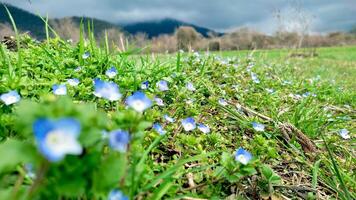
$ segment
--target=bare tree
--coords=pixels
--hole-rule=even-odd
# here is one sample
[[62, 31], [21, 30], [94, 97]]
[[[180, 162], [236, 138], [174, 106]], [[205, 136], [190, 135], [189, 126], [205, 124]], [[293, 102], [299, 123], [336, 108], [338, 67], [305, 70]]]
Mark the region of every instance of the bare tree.
[[177, 39], [178, 50], [179, 49], [188, 50], [192, 49], [193, 46], [200, 41], [202, 37], [193, 27], [187, 26], [181, 26], [175, 31], [175, 35]]
[[304, 10], [302, 4], [300, 0], [289, 0], [289, 8], [286, 13], [278, 9], [274, 12], [274, 16], [277, 20], [278, 25], [277, 30], [277, 36], [283, 41], [285, 36], [291, 36], [285, 33], [296, 33], [298, 37], [297, 42], [291, 46], [297, 49], [302, 48], [305, 37], [310, 34], [311, 25], [315, 16], [312, 15]]
[[78, 26], [78, 25], [75, 24], [71, 18], [64, 18], [62, 19], [58, 19], [50, 20], [49, 23], [60, 37], [64, 39], [70, 39], [74, 42], [78, 42], [79, 40], [80, 30]]
[[12, 28], [9, 24], [6, 24], [0, 23], [0, 39], [4, 38], [6, 36], [14, 36], [15, 34], [15, 33]]

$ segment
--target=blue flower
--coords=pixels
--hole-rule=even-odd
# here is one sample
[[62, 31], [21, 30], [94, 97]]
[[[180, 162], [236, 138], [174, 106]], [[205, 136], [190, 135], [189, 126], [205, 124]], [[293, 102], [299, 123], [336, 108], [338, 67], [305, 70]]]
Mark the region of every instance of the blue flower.
[[143, 91], [144, 90], [148, 89], [149, 86], [149, 82], [147, 81], [143, 81], [145, 82], [142, 82], [140, 87]]
[[344, 139], [350, 139], [349, 131], [346, 129], [340, 129], [339, 131], [339, 135]]
[[218, 103], [223, 106], [227, 106], [229, 104], [226, 102], [227, 101], [221, 98], [218, 100]]
[[79, 66], [73, 70], [76, 72], [78, 72], [82, 70], [82, 68], [83, 67]]
[[251, 72], [251, 78], [254, 83], [260, 83], [260, 81], [255, 73]]
[[185, 100], [186, 103], [190, 105], [194, 103], [194, 99], [190, 98], [189, 98]]
[[257, 131], [261, 132], [265, 130], [265, 125], [255, 122], [252, 122], [252, 127]]
[[115, 190], [111, 190], [108, 197], [108, 200], [129, 200], [129, 198], [123, 194], [120, 190], [114, 189]]
[[142, 92], [137, 91], [132, 95], [127, 98], [126, 103], [129, 106], [138, 112], [142, 112], [148, 108], [151, 107], [152, 103], [152, 101]]
[[11, 91], [7, 92], [9, 93], [5, 93], [1, 95], [0, 94], [0, 98], [3, 103], [5, 103], [5, 105], [9, 105], [19, 102], [21, 98], [17, 91], [13, 90]]
[[194, 119], [192, 117], [188, 117], [188, 118], [182, 120], [181, 123], [185, 131], [190, 131], [195, 129], [196, 128], [196, 124]]
[[194, 52], [193, 55], [195, 57], [200, 57], [200, 56], [199, 52]]
[[272, 94], [276, 91], [275, 90], [270, 88], [266, 88], [266, 91], [271, 94]]
[[157, 82], [156, 85], [160, 91], [165, 91], [169, 90], [168, 86], [168, 82], [164, 80], [160, 80], [162, 81]]
[[167, 132], [162, 128], [161, 124], [158, 123], [154, 123], [153, 125], [153, 129], [154, 129], [161, 135], [163, 135]]
[[287, 96], [292, 98], [298, 100], [302, 99], [302, 96], [298, 94], [293, 94], [291, 93]]
[[117, 74], [117, 70], [113, 65], [111, 68], [107, 70], [105, 74], [107, 75], [105, 76], [108, 76], [110, 78], [114, 78]]
[[62, 160], [67, 154], [78, 155], [82, 154], [82, 147], [77, 140], [80, 134], [81, 127], [79, 122], [72, 118], [62, 118], [56, 121], [54, 121], [47, 119], [43, 118], [35, 121], [33, 125], [33, 130], [35, 137], [36, 142], [40, 152], [51, 162], [56, 162]]
[[302, 94], [302, 97], [306, 97], [310, 96], [310, 92], [306, 92]]
[[193, 84], [194, 83], [188, 82], [186, 85], [187, 89], [190, 91], [195, 91], [196, 89]]
[[204, 133], [206, 134], [210, 132], [210, 128], [207, 126], [201, 123], [198, 124], [198, 129]]
[[67, 93], [67, 88], [65, 84], [55, 84], [52, 86], [53, 92], [55, 95], [66, 95]]
[[113, 82], [109, 82], [103, 81], [97, 78], [95, 79], [94, 80], [94, 89], [95, 87], [94, 95], [100, 98], [104, 98], [110, 101], [115, 101], [120, 99], [122, 95], [121, 94], [119, 91], [119, 87]]
[[79, 79], [75, 78], [71, 78], [73, 79], [68, 79], [67, 82], [68, 84], [74, 87], [79, 85], [80, 82]]
[[164, 106], [164, 103], [162, 99], [157, 97], [155, 97], [154, 100], [158, 106]]
[[83, 59], [86, 59], [90, 57], [90, 53], [89, 52], [85, 52], [82, 56]]
[[291, 85], [292, 83], [292, 82], [288, 80], [284, 80], [282, 83], [282, 85]]
[[175, 122], [175, 119], [171, 117], [166, 114], [163, 116], [165, 120], [171, 123]]
[[236, 152], [235, 155], [235, 160], [239, 162], [244, 165], [246, 165], [252, 158], [252, 157], [251, 153], [247, 151], [240, 147]]
[[109, 141], [110, 147], [114, 149], [115, 150], [122, 152], [126, 152], [128, 144], [130, 140], [130, 135], [127, 131], [119, 130], [114, 130], [109, 133]]
[[311, 96], [316, 97], [316, 94], [313, 94], [309, 92], [304, 92], [306, 93], [302, 94], [302, 97], [306, 98], [307, 97]]
[[26, 172], [26, 176], [31, 179], [35, 179], [36, 178], [36, 174], [33, 166], [31, 163], [26, 163], [24, 166]]
[[108, 139], [109, 137], [109, 132], [105, 130], [102, 130], [101, 133], [101, 138], [104, 139]]

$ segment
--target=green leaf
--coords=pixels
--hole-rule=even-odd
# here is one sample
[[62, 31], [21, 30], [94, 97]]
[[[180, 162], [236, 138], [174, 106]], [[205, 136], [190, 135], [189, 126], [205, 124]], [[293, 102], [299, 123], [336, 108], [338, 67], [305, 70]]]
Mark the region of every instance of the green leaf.
[[152, 123], [147, 121], [144, 121], [140, 122], [137, 126], [137, 130], [143, 131], [144, 130], [152, 126]]
[[113, 152], [107, 156], [101, 163], [98, 169], [94, 175], [94, 186], [97, 191], [106, 192], [113, 188], [117, 185], [124, 174], [126, 167], [127, 164], [125, 155], [117, 152]]
[[273, 174], [273, 170], [268, 166], [266, 165], [262, 165], [261, 167], [261, 171], [263, 175], [266, 179], [270, 179], [271, 178]]
[[23, 163], [34, 163], [36, 160], [36, 150], [33, 145], [30, 144], [22, 141], [18, 141], [13, 139], [9, 139], [0, 145], [0, 153], [1, 157], [0, 162], [0, 173], [6, 172], [9, 171], [13, 171], [18, 164]]
[[164, 183], [163, 182], [157, 190], [156, 189], [151, 199], [152, 200], [157, 200], [162, 199], [162, 198], [173, 185], [174, 182], [170, 179], [166, 179]]
[[192, 162], [203, 159], [204, 158], [215, 154], [218, 152], [213, 152], [206, 154], [202, 154], [190, 157], [186, 159], [183, 159], [179, 161], [173, 166], [154, 178], [149, 184], [144, 187], [142, 191], [146, 191], [153, 187], [155, 185], [160, 182], [160, 181], [172, 176], [172, 174], [173, 174], [178, 171], [180, 167], [182, 167], [185, 163]]
[[313, 167], [312, 174], [313, 174], [312, 179], [312, 185], [313, 189], [316, 189], [317, 185], [317, 179], [318, 175], [319, 167], [321, 160], [317, 160], [319, 161], [316, 161]]
[[279, 176], [275, 174], [273, 174], [269, 179], [270, 184], [279, 184], [281, 180], [280, 176]]
[[81, 196], [85, 193], [86, 179], [83, 177], [76, 177], [69, 180], [62, 179], [59, 183], [58, 181], [55, 186], [58, 193], [64, 196], [69, 197], [74, 197]]
[[232, 175], [227, 175], [226, 178], [230, 183], [234, 183], [240, 180], [243, 176], [243, 175], [239, 173], [236, 173]]
[[257, 173], [256, 169], [253, 167], [249, 166], [245, 166], [241, 169], [243, 173], [243, 174], [248, 175], [253, 175]]

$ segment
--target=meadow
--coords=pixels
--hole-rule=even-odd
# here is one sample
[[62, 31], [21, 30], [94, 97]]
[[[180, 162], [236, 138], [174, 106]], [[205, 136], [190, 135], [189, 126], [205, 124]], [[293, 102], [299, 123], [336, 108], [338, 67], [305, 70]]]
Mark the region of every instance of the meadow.
[[1, 44], [0, 61], [0, 199], [246, 199], [355, 199], [355, 107], [356, 47], [316, 48], [316, 57], [290, 57], [290, 50], [270, 50], [215, 52], [183, 52], [161, 55], [139, 55], [137, 50], [121, 52], [109, 49], [108, 42], [100, 48], [91, 34], [86, 39], [82, 36], [77, 44], [55, 38], [40, 42], [19, 34], [15, 42], [18, 48], [8, 49]]

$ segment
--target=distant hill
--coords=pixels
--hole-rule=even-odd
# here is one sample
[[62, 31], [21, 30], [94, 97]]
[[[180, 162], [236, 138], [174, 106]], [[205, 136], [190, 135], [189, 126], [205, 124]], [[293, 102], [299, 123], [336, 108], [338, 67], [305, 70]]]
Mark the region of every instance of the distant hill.
[[123, 25], [122, 26], [126, 31], [132, 34], [135, 34], [140, 32], [145, 33], [146, 33], [149, 38], [155, 37], [161, 34], [172, 34], [178, 27], [183, 26], [190, 26], [195, 28], [197, 32], [201, 34], [205, 37], [207, 37], [209, 32], [212, 32], [221, 35], [221, 33], [217, 33], [214, 31], [207, 28], [202, 27], [180, 21], [173, 19], [167, 18], [167, 19], [151, 21], [141, 22], [131, 24]]
[[[75, 25], [79, 27], [82, 20], [84, 27], [85, 31], [87, 31], [87, 27], [88, 23], [89, 22], [94, 24], [94, 30], [95, 36], [99, 36], [100, 33], [102, 33], [102, 31], [109, 29], [116, 29], [120, 32], [122, 32], [126, 33], [120, 26], [106, 21], [94, 18], [86, 17], [79, 17], [75, 16], [73, 17], [69, 17], [74, 23]], [[60, 19], [54, 19], [54, 21], [58, 21], [56, 22], [63, 20], [62, 18]]]
[[[44, 23], [40, 17], [36, 15], [16, 7], [10, 5], [6, 5], [15, 21], [18, 30], [23, 32], [28, 31], [30, 35], [38, 39], [45, 39], [46, 36], [45, 31], [45, 27]], [[110, 29], [112, 28], [116, 29], [122, 33], [122, 28], [117, 25], [106, 21], [88, 17], [79, 17], [73, 16], [75, 17], [70, 17], [58, 19], [51, 19], [49, 23], [54, 22], [58, 23], [62, 20], [68, 19], [72, 20], [77, 27], [79, 27], [81, 20], [83, 20], [85, 27], [85, 31], [87, 26], [87, 22], [93, 20], [94, 26], [94, 31], [96, 36], [106, 29]], [[11, 22], [4, 6], [0, 5], [0, 23], [9, 24], [11, 27]]]
[[[79, 27], [79, 25], [82, 19], [86, 28], [87, 22], [93, 20], [94, 24], [94, 29], [96, 37], [106, 29], [115, 29], [126, 34], [135, 34], [141, 32], [146, 34], [150, 38], [155, 37], [162, 34], [173, 34], [176, 29], [181, 26], [189, 26], [193, 27], [201, 34], [205, 37], [207, 37], [209, 32], [212, 32], [218, 35], [221, 35], [221, 33], [217, 33], [210, 29], [198, 26], [180, 21], [173, 19], [166, 19], [154, 21], [150, 21], [123, 25], [114, 24], [106, 21], [89, 17], [80, 17], [72, 16], [74, 17], [69, 17], [57, 19], [50, 19], [49, 23], [55, 23], [60, 24], [61, 20], [67, 20], [69, 19], [73, 21], [75, 25]], [[15, 21], [17, 28], [22, 32], [28, 31], [30, 35], [38, 39], [43, 39], [46, 37], [44, 23], [40, 17], [27, 11], [21, 9], [10, 5], [7, 5], [8, 8]], [[0, 23], [7, 24], [11, 26], [11, 22], [4, 7], [0, 4]]]
[[[11, 14], [15, 21], [17, 28], [21, 31], [29, 31], [31, 36], [41, 39], [45, 38], [45, 31], [44, 24], [41, 18], [31, 13], [13, 6], [9, 5], [7, 5], [8, 8]], [[6, 23], [10, 25], [11, 27], [11, 22], [4, 6], [0, 4], [0, 23]]]

